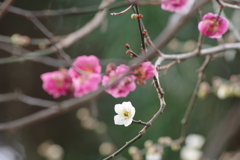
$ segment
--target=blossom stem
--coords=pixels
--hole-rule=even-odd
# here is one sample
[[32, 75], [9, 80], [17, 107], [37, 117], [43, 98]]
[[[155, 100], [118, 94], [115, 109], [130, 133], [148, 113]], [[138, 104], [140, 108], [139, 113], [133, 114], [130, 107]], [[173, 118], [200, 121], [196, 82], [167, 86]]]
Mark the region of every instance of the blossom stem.
[[133, 120], [132, 123], [138, 124], [146, 126], [148, 123], [147, 122], [143, 122], [140, 120], [136, 121], [138, 120]]

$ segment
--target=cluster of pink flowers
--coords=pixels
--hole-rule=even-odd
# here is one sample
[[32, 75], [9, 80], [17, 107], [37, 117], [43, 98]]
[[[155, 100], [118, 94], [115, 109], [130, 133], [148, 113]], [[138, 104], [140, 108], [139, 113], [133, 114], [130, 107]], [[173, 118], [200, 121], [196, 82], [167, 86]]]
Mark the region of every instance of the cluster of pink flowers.
[[[94, 91], [98, 89], [101, 82], [103, 86], [107, 86], [117, 79], [130, 71], [129, 67], [123, 64], [116, 67], [115, 64], [110, 63], [106, 69], [106, 75], [101, 76], [101, 67], [99, 63], [99, 59], [95, 56], [92, 55], [88, 56], [80, 56], [73, 62], [72, 66], [69, 70], [65, 69], [61, 69], [58, 71], [49, 72], [41, 74], [41, 78], [43, 82], [43, 88], [47, 93], [52, 94], [54, 98], [58, 98], [62, 95], [72, 95], [76, 97], [80, 97], [84, 95]], [[107, 89], [106, 88], [106, 92], [110, 94], [116, 98], [122, 97], [126, 97], [130, 92], [136, 89], [135, 79], [138, 84], [143, 85], [147, 79], [153, 78], [155, 71], [155, 67], [149, 62], [144, 62], [141, 64], [117, 83]]]
[[95, 56], [91, 55], [92, 56], [80, 56], [73, 62], [72, 67], [68, 70], [64, 69], [60, 69], [60, 71], [56, 71], [44, 73], [40, 76], [43, 82], [43, 89], [50, 94], [53, 95], [54, 98], [58, 98], [62, 95], [73, 95], [76, 97], [80, 97], [84, 95], [94, 91], [97, 90], [101, 82], [101, 67], [99, 63], [99, 59]]
[[[204, 35], [208, 36], [210, 38], [221, 38], [223, 34], [227, 32], [229, 23], [227, 19], [216, 14], [210, 13], [208, 13], [204, 15], [201, 22], [199, 22], [198, 26], [198, 30]], [[161, 7], [162, 9], [167, 11], [181, 13], [181, 14], [185, 14], [189, 12], [194, 2], [194, 0], [161, 0]]]
[[[154, 76], [155, 72], [155, 67], [150, 63], [152, 62], [143, 62], [128, 75], [126, 76], [117, 83], [112, 86], [105, 91], [110, 94], [114, 97], [117, 98], [122, 97], [126, 97], [130, 92], [135, 90], [136, 88], [135, 80], [140, 85], [144, 85], [146, 80], [151, 78]], [[105, 86], [109, 85], [112, 82], [126, 73], [129, 72], [130, 68], [128, 66], [124, 65], [123, 64], [117, 67], [113, 67], [112, 63], [107, 66], [107, 75], [103, 76], [102, 85]]]

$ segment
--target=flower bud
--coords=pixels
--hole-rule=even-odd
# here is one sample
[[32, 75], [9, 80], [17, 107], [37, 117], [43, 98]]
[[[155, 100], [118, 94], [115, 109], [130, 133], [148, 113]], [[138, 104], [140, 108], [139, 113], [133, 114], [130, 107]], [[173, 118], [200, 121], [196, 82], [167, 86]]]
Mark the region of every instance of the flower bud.
[[158, 139], [158, 143], [162, 145], [169, 145], [173, 142], [172, 141], [171, 137], [161, 137]]
[[199, 87], [198, 94], [198, 98], [202, 99], [206, 98], [206, 97], [208, 94], [210, 87], [208, 83], [206, 82], [202, 82]]
[[128, 149], [128, 153], [131, 155], [137, 154], [139, 151], [139, 150], [136, 146], [132, 146]]
[[148, 34], [147, 33], [147, 30], [145, 30], [141, 33], [144, 35]]
[[178, 144], [174, 143], [171, 145], [171, 148], [173, 151], [177, 151], [182, 147]]
[[232, 96], [233, 94], [233, 88], [231, 86], [224, 84], [223, 84], [218, 88], [217, 93], [217, 95], [219, 99], [224, 99]]
[[132, 14], [131, 17], [131, 19], [136, 20], [138, 19], [138, 14]]
[[124, 46], [128, 49], [130, 48], [130, 45], [128, 43]]
[[127, 54], [132, 53], [132, 51], [131, 50], [127, 50], [126, 53]]
[[149, 147], [153, 146], [153, 142], [151, 140], [147, 140], [146, 142], [145, 140], [144, 147], [147, 148], [151, 148]]

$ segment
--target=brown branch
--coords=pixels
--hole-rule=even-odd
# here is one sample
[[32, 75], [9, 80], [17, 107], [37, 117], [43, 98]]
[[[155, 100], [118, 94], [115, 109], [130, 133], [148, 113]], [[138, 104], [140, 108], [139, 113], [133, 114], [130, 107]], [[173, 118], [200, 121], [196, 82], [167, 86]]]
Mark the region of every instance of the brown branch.
[[[201, 50], [201, 54], [200, 56], [212, 55], [217, 53], [225, 51], [231, 49], [240, 49], [240, 43], [227, 43], [225, 44], [205, 49], [203, 49]], [[197, 56], [197, 50], [194, 50], [196, 51], [181, 54], [171, 55], [163, 55], [163, 58], [166, 60], [182, 60], [191, 58]]]
[[31, 97], [21, 93], [8, 93], [4, 94], [0, 94], [0, 102], [17, 101], [19, 101], [29, 105], [31, 105], [43, 107], [45, 108], [54, 107], [57, 103], [53, 101], [45, 100], [37, 98]]
[[[35, 59], [39, 57], [39, 56], [43, 56], [48, 55], [55, 52], [60, 51], [58, 50], [66, 48], [68, 47], [78, 40], [82, 38], [88, 34], [98, 26], [100, 25], [102, 21], [105, 17], [107, 12], [107, 10], [104, 10], [104, 11], [97, 13], [93, 19], [84, 26], [78, 30], [70, 34], [59, 42], [51, 47], [47, 49], [32, 52], [21, 57], [14, 57], [4, 58], [0, 59], [0, 64], [12, 63], [16, 62], [20, 62], [22, 61]], [[103, 0], [101, 4], [100, 3], [100, 7], [108, 6], [109, 5], [113, 2], [111, 1], [109, 1]]]
[[[34, 17], [30, 18], [31, 22], [44, 34], [47, 38], [49, 38], [50, 43], [52, 38], [53, 40], [54, 38], [53, 32], [52, 34], [37, 18], [33, 16]], [[72, 62], [71, 57], [66, 53], [65, 52], [62, 48], [57, 48], [57, 47], [53, 45], [53, 47], [55, 47], [60, 56], [60, 58], [63, 58], [68, 64], [70, 66]]]
[[138, 124], [146, 126], [148, 123], [144, 122], [143, 122], [140, 120], [136, 121], [138, 120], [133, 120], [132, 123]]
[[176, 64], [180, 63], [182, 61], [180, 60], [177, 60], [173, 61], [170, 63], [166, 65], [162, 66], [158, 65], [156, 68], [157, 72], [158, 71], [166, 70], [164, 72], [165, 75], [167, 73], [170, 68]]
[[113, 16], [123, 14], [130, 10], [133, 6], [132, 3], [129, 7], [122, 11], [117, 13], [110, 13], [110, 15], [115, 15]]
[[[221, 16], [222, 16], [226, 18], [227, 19], [228, 19], [229, 25], [229, 29], [233, 35], [236, 39], [238, 41], [240, 41], [240, 34], [238, 29], [233, 23], [230, 18], [227, 17], [224, 11], [222, 9]], [[213, 1], [216, 3], [213, 3], [213, 8], [216, 14], [216, 11], [217, 13], [220, 8], [219, 9], [219, 5], [220, 7], [219, 2], [217, 2]]]
[[108, 160], [114, 158], [125, 149], [136, 141], [142, 137], [142, 134], [138, 134], [138, 135], [134, 137], [134, 138], [127, 142], [126, 143], [125, 145], [124, 145], [118, 150], [111, 155], [103, 159], [104, 160]]
[[[37, 18], [45, 18], [59, 16], [68, 16], [81, 15], [85, 14], [94, 13], [105, 10], [105, 9], [110, 10], [112, 10], [124, 7], [131, 5], [131, 3], [123, 3], [125, 4], [120, 3], [113, 6], [111, 7], [107, 6], [96, 9], [87, 10], [83, 8], [75, 8], [77, 7], [72, 8], [57, 10], [51, 10], [33, 11], [27, 10], [12, 6], [10, 6], [9, 5], [8, 12], [21, 16], [28, 18], [32, 18], [33, 16]], [[160, 5], [160, 2], [158, 1], [154, 2], [138, 2], [138, 5], [144, 6], [149, 5]], [[1, 1], [0, 4], [1, 6]]]
[[[105, 88], [101, 87], [101, 88], [97, 90], [97, 91], [87, 95], [80, 98], [75, 98], [64, 101], [60, 103], [59, 104], [60, 108], [51, 108], [43, 110], [28, 116], [12, 121], [4, 123], [0, 123], [0, 131], [3, 131], [16, 130], [41, 121], [46, 120], [50, 118], [67, 112], [75, 108], [79, 107], [83, 104], [89, 102], [94, 96], [94, 98], [99, 96], [104, 92]], [[163, 30], [166, 31], [159, 35], [155, 43], [159, 46], [162, 47], [173, 35], [168, 33], [171, 33], [171, 29], [174, 33], [175, 32], [180, 29], [180, 26], [177, 24], [182, 22], [180, 21], [175, 21], [176, 25], [170, 25], [173, 27]], [[26, 60], [26, 58], [27, 57], [27, 59], [33, 59], [37, 57], [35, 56], [39, 56], [49, 54], [53, 51], [48, 49], [47, 50], [43, 50], [38, 52], [32, 52], [34, 53], [24, 57], [23, 56], [21, 60]], [[150, 48], [146, 54], [145, 58], [149, 58], [153, 55], [155, 54], [156, 50], [155, 48]], [[138, 58], [133, 60], [128, 64], [135, 64], [137, 65], [144, 61], [144, 59], [138, 59]], [[202, 6], [204, 4], [210, 0], [202, 0], [201, 3], [194, 8], [195, 10]], [[188, 14], [183, 17], [182, 16], [182, 20], [188, 19], [191, 15], [193, 15], [194, 11], [193, 10]], [[7, 61], [1, 61], [0, 59], [0, 64], [12, 61], [13, 63], [12, 59], [8, 59]], [[129, 73], [127, 73], [122, 76], [125, 76]], [[114, 84], [115, 83], [108, 85], [110, 86]], [[14, 58], [14, 62], [16, 62], [16, 58], [15, 60]], [[19, 61], [18, 58], [17, 61]]]
[[187, 108], [184, 116], [182, 120], [181, 119], [182, 127], [181, 135], [178, 141], [180, 142], [178, 143], [181, 143], [185, 141], [186, 134], [187, 130], [187, 126], [189, 121], [190, 116], [195, 105], [196, 99], [197, 99], [197, 95], [199, 88], [200, 85], [204, 78], [204, 73], [211, 59], [211, 57], [212, 56], [208, 55], [205, 60], [201, 67], [199, 69], [198, 80], [193, 93], [190, 100], [189, 104]]
[[[230, 3], [226, 3], [221, 0], [215, 0], [223, 7], [224, 7], [236, 9], [240, 9], [240, 6], [237, 6], [240, 4], [239, 2], [237, 3], [238, 2], [231, 4], [229, 4], [233, 2], [234, 1], [225, 0], [226, 2], [230, 2]], [[234, 5], [237, 4], [238, 4], [238, 5]]]
[[[44, 38], [31, 38], [29, 44], [30, 45], [37, 45], [41, 44], [44, 45], [48, 45], [52, 44], [48, 39]], [[13, 44], [12, 39], [11, 41], [11, 37], [3, 35], [0, 35], [0, 42], [3, 42]], [[61, 38], [62, 37], [53, 37], [55, 38], [50, 40], [54, 43], [58, 42]]]
[[1, 4], [0, 9], [0, 20], [2, 18], [7, 11], [10, 6], [15, 0], [6, 0]]
[[[184, 15], [174, 14], [171, 19], [170, 21], [161, 34], [156, 38], [155, 42], [155, 46], [159, 47], [160, 48], [164, 46], [174, 35], [181, 27], [185, 22], [187, 20], [201, 7], [211, 0], [202, 0], [199, 4], [194, 6], [192, 10], [186, 15]], [[82, 28], [75, 32], [71, 34], [60, 42], [57, 45], [58, 48], [66, 48], [77, 40], [78, 40], [83, 37], [96, 27], [96, 26], [100, 24], [102, 19], [105, 17], [105, 13], [101, 12], [100, 11], [93, 19], [93, 20], [88, 23]], [[55, 47], [51, 47], [51, 48], [34, 52], [30, 53], [26, 56], [17, 58], [15, 57], [4, 58], [0, 59], [0, 64], [12, 63], [16, 62], [20, 62], [37, 58], [39, 56], [44, 56], [52, 53], [57, 51]], [[159, 52], [159, 51], [155, 49], [157, 48], [151, 47], [145, 55], [144, 59], [146, 59], [150, 58], [154, 55], [156, 51]], [[138, 59], [131, 61], [130, 65], [131, 64], [140, 63], [143, 61]], [[170, 58], [177, 59], [170, 56], [172, 55], [166, 55], [166, 59], [172, 59]], [[236, 48], [238, 48], [237, 45]], [[233, 49], [235, 48], [230, 48]]]

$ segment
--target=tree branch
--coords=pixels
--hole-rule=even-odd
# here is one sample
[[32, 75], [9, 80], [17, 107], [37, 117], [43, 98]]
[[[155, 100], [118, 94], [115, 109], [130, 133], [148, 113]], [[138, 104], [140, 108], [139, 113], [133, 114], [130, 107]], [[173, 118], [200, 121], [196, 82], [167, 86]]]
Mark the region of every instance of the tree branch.
[[15, 0], [5, 0], [0, 6], [0, 20], [2, 18], [7, 11], [10, 6]]
[[[59, 10], [49, 10], [37, 11], [33, 11], [22, 9], [17, 7], [11, 6], [8, 7], [7, 11], [14, 14], [25, 17], [26, 18], [32, 18], [33, 16], [37, 18], [45, 18], [59, 16], [67, 16], [80, 15], [85, 14], [94, 13], [105, 10], [105, 9], [109, 10], [113, 10], [119, 8], [125, 7], [131, 5], [131, 3], [123, 3], [125, 4], [120, 3], [115, 6], [111, 7], [107, 6], [100, 7], [102, 8], [88, 10], [81, 8], [75, 8], [77, 7], [65, 9]], [[154, 2], [138, 2], [138, 5], [160, 5], [160, 2], [158, 1]], [[1, 1], [0, 4], [1, 6]]]

